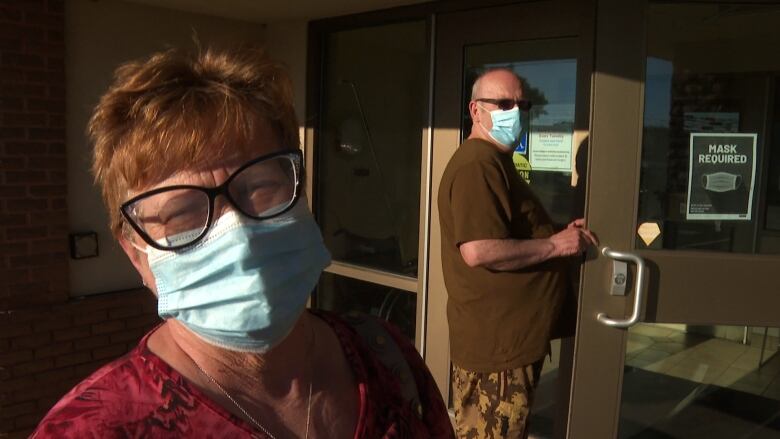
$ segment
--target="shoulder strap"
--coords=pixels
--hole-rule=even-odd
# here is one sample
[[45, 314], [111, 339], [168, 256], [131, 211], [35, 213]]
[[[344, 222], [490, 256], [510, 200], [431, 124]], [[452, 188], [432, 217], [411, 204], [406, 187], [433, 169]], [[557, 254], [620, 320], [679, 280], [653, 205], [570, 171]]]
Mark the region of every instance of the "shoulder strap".
[[405, 402], [421, 420], [423, 415], [422, 408], [419, 398], [418, 388], [410, 367], [400, 348], [386, 328], [375, 317], [353, 311], [346, 314], [344, 318], [355, 330], [388, 370], [396, 376], [400, 384], [401, 392]]

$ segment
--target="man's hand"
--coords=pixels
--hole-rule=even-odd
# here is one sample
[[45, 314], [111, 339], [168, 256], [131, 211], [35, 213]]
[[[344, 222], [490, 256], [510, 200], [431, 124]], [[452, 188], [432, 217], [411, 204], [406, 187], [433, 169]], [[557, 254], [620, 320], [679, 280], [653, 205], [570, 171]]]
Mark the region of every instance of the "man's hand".
[[567, 225], [566, 229], [553, 235], [549, 239], [553, 246], [552, 257], [565, 257], [575, 255], [584, 252], [591, 245], [598, 246], [598, 240], [594, 233], [585, 227], [584, 219], [580, 218], [573, 221]]

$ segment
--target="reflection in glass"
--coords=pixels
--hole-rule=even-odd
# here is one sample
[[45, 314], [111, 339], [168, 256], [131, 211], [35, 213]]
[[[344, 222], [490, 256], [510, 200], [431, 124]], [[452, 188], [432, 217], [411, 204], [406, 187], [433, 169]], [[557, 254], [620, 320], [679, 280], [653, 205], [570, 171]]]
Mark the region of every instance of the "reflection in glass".
[[324, 272], [321, 277], [315, 296], [316, 308], [332, 311], [338, 314], [345, 314], [351, 311], [357, 311], [375, 316], [390, 322], [400, 329], [410, 340], [414, 340], [416, 324], [416, 294], [405, 291], [383, 286]]
[[[780, 253], [780, 137], [779, 87], [780, 58], [768, 55], [767, 48], [780, 46], [780, 8], [776, 6], [738, 5], [659, 5], [650, 6], [648, 16], [648, 56], [646, 65], [644, 122], [638, 224], [655, 224], [662, 230], [659, 239], [644, 241], [637, 239], [636, 248], [716, 251], [750, 253]], [[755, 167], [728, 161], [740, 158], [755, 144]], [[726, 163], [713, 164], [699, 152], [703, 147]], [[728, 153], [729, 144], [747, 141], [738, 153]]]
[[502, 67], [510, 68], [522, 78], [524, 86], [524, 99], [532, 101], [533, 106], [529, 112], [521, 112], [523, 133], [513, 155], [517, 171], [530, 185], [555, 222], [562, 224], [568, 223], [582, 208], [575, 208], [575, 182], [572, 176], [578, 145], [574, 145], [574, 133], [577, 61], [572, 55], [576, 48], [570, 39], [558, 39], [529, 42], [513, 42], [467, 46], [465, 56], [465, 76], [463, 94], [463, 105], [462, 134], [464, 139], [470, 135], [471, 123], [468, 107], [474, 82], [479, 75], [488, 69]]
[[417, 274], [422, 133], [425, 122], [427, 103], [426, 23], [419, 21], [334, 32], [328, 35], [325, 41], [324, 83], [321, 92], [321, 122], [317, 136], [316, 214], [322, 229], [325, 241], [335, 260], [413, 276]]
[[780, 357], [777, 353], [780, 340], [778, 328], [730, 326], [697, 326], [678, 324], [639, 324], [629, 330], [623, 386], [619, 438], [780, 438]]

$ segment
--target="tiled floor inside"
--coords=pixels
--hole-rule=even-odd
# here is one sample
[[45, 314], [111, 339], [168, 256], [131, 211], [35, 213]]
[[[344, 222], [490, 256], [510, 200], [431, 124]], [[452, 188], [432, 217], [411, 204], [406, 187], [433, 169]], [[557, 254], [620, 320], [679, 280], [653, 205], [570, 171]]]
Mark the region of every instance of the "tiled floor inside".
[[[751, 328], [748, 332], [747, 343], [742, 343], [742, 327], [718, 327], [720, 332], [717, 337], [706, 332], [714, 327], [688, 328], [667, 325], [641, 324], [630, 329], [627, 343], [619, 438], [707, 438], [765, 438], [780, 439], [780, 354], [775, 355], [780, 341], [773, 330], [764, 340], [763, 328]], [[552, 360], [547, 359], [539, 387], [531, 421], [531, 437], [535, 439], [552, 438], [558, 361], [560, 347], [554, 342]], [[728, 330], [728, 339], [723, 337], [724, 328]]]

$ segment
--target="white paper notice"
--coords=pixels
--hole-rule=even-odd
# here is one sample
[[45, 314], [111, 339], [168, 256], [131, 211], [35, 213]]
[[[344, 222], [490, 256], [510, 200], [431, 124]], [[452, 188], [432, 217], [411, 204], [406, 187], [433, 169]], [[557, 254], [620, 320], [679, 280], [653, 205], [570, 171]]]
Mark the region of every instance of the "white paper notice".
[[571, 132], [537, 131], [531, 131], [530, 142], [530, 158], [531, 168], [535, 171], [550, 171], [571, 172], [572, 152], [572, 141], [573, 137]]

